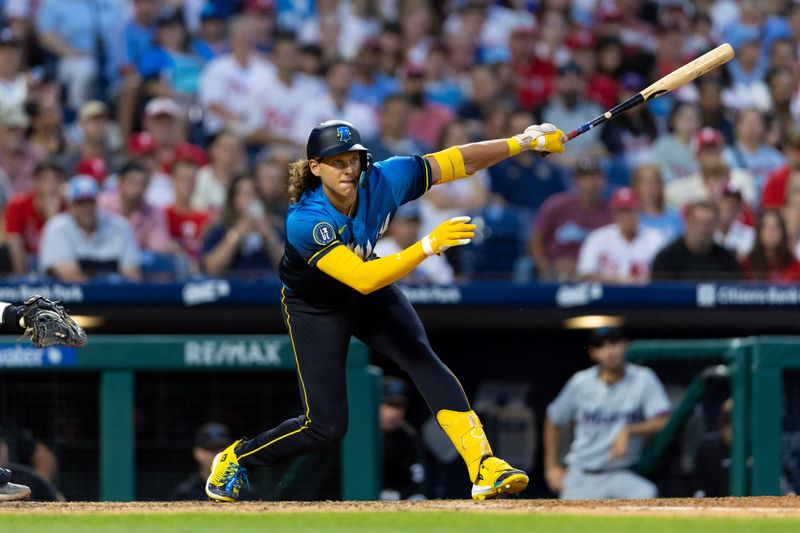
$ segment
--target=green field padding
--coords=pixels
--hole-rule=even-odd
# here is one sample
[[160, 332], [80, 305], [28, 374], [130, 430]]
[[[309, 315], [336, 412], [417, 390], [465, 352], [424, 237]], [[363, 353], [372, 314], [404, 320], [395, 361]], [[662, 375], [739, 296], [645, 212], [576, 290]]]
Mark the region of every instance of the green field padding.
[[172, 533], [179, 532], [221, 531], [287, 533], [308, 533], [322, 531], [329, 533], [373, 532], [380, 533], [416, 531], [430, 533], [463, 533], [472, 532], [625, 533], [795, 533], [800, 530], [800, 520], [787, 518], [679, 517], [649, 516], [606, 516], [572, 515], [568, 516], [444, 511], [440, 512], [365, 512], [251, 513], [238, 514], [225, 512], [158, 514], [100, 514], [96, 515], [42, 514], [18, 514], [2, 516], [3, 530], [16, 532], [42, 532], [65, 533], [101, 531], [106, 532], [140, 531]]

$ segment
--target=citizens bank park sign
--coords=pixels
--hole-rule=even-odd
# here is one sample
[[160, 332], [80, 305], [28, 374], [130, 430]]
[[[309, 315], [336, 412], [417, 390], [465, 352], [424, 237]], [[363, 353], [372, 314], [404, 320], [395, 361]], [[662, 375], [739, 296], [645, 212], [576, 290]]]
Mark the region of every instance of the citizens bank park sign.
[[746, 285], [722, 285], [711, 283], [703, 283], [696, 286], [696, 305], [701, 308], [724, 307], [771, 306], [795, 306], [800, 305], [800, 286], [755, 286], [751, 287]]

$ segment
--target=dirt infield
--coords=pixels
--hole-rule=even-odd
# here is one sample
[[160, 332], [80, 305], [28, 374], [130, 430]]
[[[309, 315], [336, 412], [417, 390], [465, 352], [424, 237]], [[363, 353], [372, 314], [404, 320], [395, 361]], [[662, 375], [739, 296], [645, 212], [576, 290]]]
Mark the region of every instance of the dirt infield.
[[0, 514], [65, 514], [194, 513], [212, 512], [263, 513], [349, 512], [356, 511], [379, 512], [420, 511], [494, 512], [511, 514], [588, 515], [619, 516], [628, 515], [662, 516], [667, 515], [746, 517], [783, 517], [800, 518], [800, 496], [764, 497], [701, 499], [674, 499], [591, 501], [527, 500], [522, 499], [479, 502], [464, 500], [445, 500], [390, 502], [244, 502], [233, 504], [223, 504], [207, 502], [141, 502], [119, 503], [80, 502], [58, 503], [18, 502], [0, 503]]

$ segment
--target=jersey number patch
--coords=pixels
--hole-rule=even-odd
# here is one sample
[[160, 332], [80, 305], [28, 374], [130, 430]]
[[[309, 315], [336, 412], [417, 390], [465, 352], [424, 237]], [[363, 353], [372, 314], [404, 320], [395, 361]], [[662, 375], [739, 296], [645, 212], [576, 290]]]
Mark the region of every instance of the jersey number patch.
[[320, 222], [314, 227], [313, 232], [313, 237], [316, 243], [323, 246], [328, 244], [333, 241], [335, 237], [335, 233], [334, 229], [331, 224], [324, 222]]

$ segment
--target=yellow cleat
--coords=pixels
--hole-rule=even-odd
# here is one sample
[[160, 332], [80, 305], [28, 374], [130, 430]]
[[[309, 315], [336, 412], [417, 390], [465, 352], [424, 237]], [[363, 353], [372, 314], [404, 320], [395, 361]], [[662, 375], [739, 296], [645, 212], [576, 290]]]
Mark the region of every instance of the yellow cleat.
[[524, 471], [514, 468], [505, 461], [494, 456], [486, 455], [481, 462], [478, 475], [471, 492], [473, 499], [478, 500], [490, 499], [506, 495], [515, 495], [523, 491], [528, 486], [529, 478]]
[[238, 500], [241, 488], [244, 485], [249, 487], [248, 470], [239, 465], [235, 450], [238, 445], [242, 443], [241, 438], [229, 446], [215, 457], [211, 468], [211, 472], [207, 480], [205, 488], [207, 496], [213, 500], [225, 502], [234, 502]]

